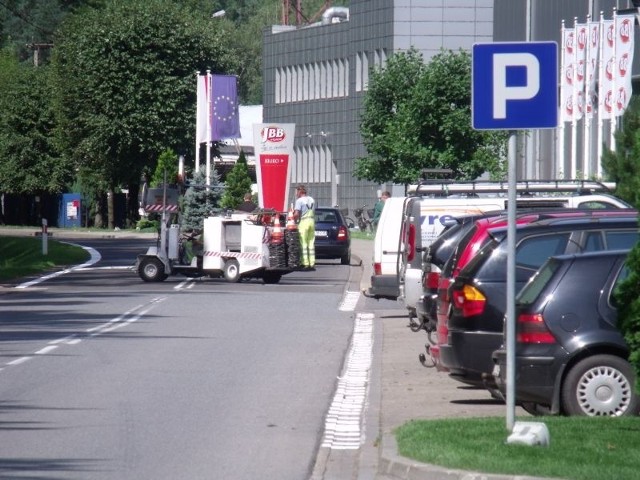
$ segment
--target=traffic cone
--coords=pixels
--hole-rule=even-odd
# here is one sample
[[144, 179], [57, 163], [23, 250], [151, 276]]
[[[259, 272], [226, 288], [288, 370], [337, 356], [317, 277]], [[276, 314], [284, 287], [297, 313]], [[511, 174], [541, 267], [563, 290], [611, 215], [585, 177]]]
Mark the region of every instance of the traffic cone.
[[289, 230], [296, 230], [297, 226], [294, 219], [293, 208], [293, 204], [291, 204], [290, 208], [287, 215], [286, 225], [286, 229]]
[[275, 215], [274, 223], [272, 228], [271, 241], [272, 244], [278, 244], [282, 243], [284, 239], [284, 235], [283, 230], [281, 226], [280, 220], [280, 216], [277, 212]]

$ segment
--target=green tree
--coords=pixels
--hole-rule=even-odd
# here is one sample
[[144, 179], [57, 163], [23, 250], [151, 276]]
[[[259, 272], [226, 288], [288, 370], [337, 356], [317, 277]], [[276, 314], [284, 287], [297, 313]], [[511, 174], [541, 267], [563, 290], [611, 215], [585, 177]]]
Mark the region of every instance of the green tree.
[[47, 63], [54, 44], [55, 31], [64, 18], [71, 13], [85, 7], [97, 7], [104, 3], [104, 0], [64, 0], [60, 1], [42, 0], [12, 0], [1, 3], [0, 7], [0, 46], [10, 46], [14, 48], [20, 61], [32, 63], [36, 61], [41, 65]]
[[216, 170], [212, 168], [210, 179], [210, 187], [206, 188], [206, 179], [205, 172], [202, 170], [194, 174], [193, 178], [188, 187], [182, 200], [181, 227], [183, 231], [202, 231], [205, 218], [213, 214], [220, 206], [219, 202], [222, 195], [223, 186], [220, 180], [220, 176]]
[[[636, 209], [640, 208], [640, 98], [632, 97], [630, 104], [622, 118], [622, 129], [615, 133], [616, 151], [607, 150], [603, 151], [602, 165], [608, 179], [616, 182], [616, 195], [633, 205]], [[640, 379], [640, 299], [638, 295], [640, 291], [640, 242], [632, 250], [627, 260], [630, 273], [617, 289], [616, 294], [619, 319], [618, 324], [630, 349], [630, 361]], [[635, 386], [640, 394], [640, 382]]]
[[241, 150], [238, 160], [226, 176], [225, 183], [225, 189], [220, 202], [221, 207], [234, 209], [243, 202], [243, 198], [245, 194], [251, 191], [251, 186], [252, 182], [249, 171], [244, 152]]
[[[30, 66], [19, 65], [5, 54], [0, 57], [0, 70], [4, 71], [0, 79], [0, 151], [0, 184], [3, 192], [17, 194], [28, 193], [35, 194], [64, 192], [66, 185], [73, 179], [73, 165], [62, 157], [58, 148], [54, 134], [55, 120], [48, 86], [50, 70], [46, 67], [34, 68]], [[10, 81], [5, 75], [5, 66], [12, 76]]]
[[[119, 186], [138, 185], [141, 174], [145, 168], [153, 170], [157, 158], [167, 147], [177, 151], [191, 151], [195, 129], [196, 85], [195, 72], [209, 70], [215, 73], [233, 73], [236, 61], [228, 44], [232, 40], [207, 17], [197, 15], [190, 9], [170, 0], [131, 0], [126, 2], [110, 2], [102, 9], [87, 9], [68, 17], [59, 31], [52, 63], [56, 73], [56, 103], [58, 115], [58, 129], [64, 150], [77, 164], [90, 169], [108, 183], [106, 193], [113, 192]], [[109, 205], [108, 228], [113, 228], [113, 207]]]
[[616, 195], [636, 207], [640, 206], [640, 98], [633, 97], [622, 119], [622, 129], [615, 133], [616, 150], [612, 151], [607, 149], [603, 152], [602, 163], [603, 170], [609, 180], [616, 182]]
[[506, 150], [506, 133], [486, 133], [473, 130], [471, 126], [471, 63], [469, 53], [462, 50], [458, 52], [444, 51], [434, 57], [425, 65], [420, 54], [413, 49], [391, 55], [385, 68], [371, 75], [362, 115], [361, 129], [368, 156], [356, 160], [355, 175], [359, 178], [382, 183], [390, 181], [404, 184], [416, 182], [424, 168], [447, 168], [453, 170], [455, 178], [472, 179], [487, 171], [496, 176], [502, 176]]
[[166, 177], [166, 182], [169, 184], [178, 184], [178, 155], [171, 149], [169, 148], [162, 152], [158, 158], [157, 165], [151, 180], [151, 187], [158, 187], [164, 184]]

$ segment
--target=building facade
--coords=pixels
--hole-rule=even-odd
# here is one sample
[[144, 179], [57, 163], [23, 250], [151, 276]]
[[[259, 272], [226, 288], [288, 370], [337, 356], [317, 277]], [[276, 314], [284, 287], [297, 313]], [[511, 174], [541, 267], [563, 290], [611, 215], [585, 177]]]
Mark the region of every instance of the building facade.
[[265, 123], [296, 123], [296, 129], [291, 177], [292, 184], [305, 183], [319, 205], [338, 205], [343, 208], [354, 209], [366, 204], [372, 207], [382, 189], [391, 190], [393, 195], [404, 195], [404, 187], [378, 184], [357, 179], [353, 175], [356, 159], [367, 155], [360, 134], [360, 116], [370, 72], [383, 67], [390, 54], [413, 47], [420, 51], [426, 61], [442, 50], [471, 49], [472, 43], [493, 41], [493, 0], [351, 0], [349, 8], [333, 7], [326, 11], [321, 22], [301, 27], [275, 26], [263, 34], [263, 115]]

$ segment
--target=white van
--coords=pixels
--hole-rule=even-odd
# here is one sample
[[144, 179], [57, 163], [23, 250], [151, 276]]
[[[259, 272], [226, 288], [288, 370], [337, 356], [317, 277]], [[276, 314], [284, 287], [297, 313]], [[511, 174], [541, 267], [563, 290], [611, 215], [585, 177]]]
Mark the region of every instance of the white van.
[[[403, 271], [403, 261], [413, 261], [417, 251], [431, 243], [455, 217], [485, 212], [491, 210], [504, 210], [504, 199], [451, 198], [409, 197], [392, 197], [386, 200], [374, 239], [373, 260], [373, 271], [370, 288], [363, 293], [367, 296], [378, 299], [383, 298], [397, 300], [401, 294], [399, 279]], [[421, 293], [420, 278], [419, 277], [417, 294]]]
[[[410, 319], [415, 316], [416, 305], [422, 294], [422, 259], [420, 253], [433, 242], [454, 217], [507, 209], [507, 184], [503, 182], [423, 182], [409, 188], [409, 197], [392, 197], [386, 201], [374, 242], [373, 269], [370, 288], [363, 293], [368, 297], [396, 299], [407, 308]], [[595, 192], [607, 192], [613, 185], [581, 180], [553, 181], [534, 181], [519, 181], [516, 187], [518, 191], [518, 208], [631, 208], [628, 204], [608, 194]]]
[[396, 300], [398, 296], [398, 278], [400, 262], [401, 240], [400, 234], [403, 216], [403, 208], [407, 197], [391, 197], [386, 200], [380, 217], [374, 239], [373, 258], [373, 271], [370, 288], [363, 292], [366, 296], [378, 299], [383, 298]]
[[[403, 225], [400, 227], [408, 232], [400, 249], [401, 253], [398, 263], [398, 301], [407, 308], [410, 319], [416, 317], [416, 307], [423, 293], [423, 269], [421, 252], [432, 243], [443, 229], [431, 227], [431, 217], [439, 216], [446, 219], [457, 216], [481, 213], [491, 210], [507, 210], [507, 185], [500, 182], [462, 182], [456, 183], [417, 185], [414, 192], [426, 194], [441, 193], [443, 184], [452, 195], [469, 194], [478, 195], [462, 199], [449, 197], [441, 198], [425, 198], [419, 195], [407, 203], [403, 213]], [[615, 185], [585, 180], [571, 180], [553, 181], [534, 180], [516, 182], [518, 210], [527, 209], [556, 208], [582, 208], [591, 209], [632, 208], [629, 204], [607, 193]], [[411, 236], [411, 228], [417, 229], [421, 223], [421, 235], [415, 235], [415, 241]]]

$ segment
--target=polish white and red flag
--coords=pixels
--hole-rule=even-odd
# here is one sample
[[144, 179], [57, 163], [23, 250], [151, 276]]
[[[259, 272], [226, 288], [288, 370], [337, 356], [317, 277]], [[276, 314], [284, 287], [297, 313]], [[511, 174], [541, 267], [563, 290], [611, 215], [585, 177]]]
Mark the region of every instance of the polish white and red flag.
[[601, 61], [599, 80], [599, 116], [603, 119], [610, 119], [613, 115], [615, 101], [614, 98], [615, 61], [615, 29], [613, 20], [601, 20], [602, 37], [601, 54], [600, 63]]
[[631, 98], [632, 92], [632, 83], [631, 74], [634, 52], [634, 23], [635, 17], [631, 15], [621, 15], [615, 17], [614, 21], [615, 27], [615, 96], [614, 112], [616, 116], [621, 116], [627, 107]]
[[560, 99], [561, 121], [566, 122], [571, 122], [574, 117], [574, 86], [575, 82], [574, 78], [575, 64], [575, 28], [562, 28], [561, 68], [560, 89]]

